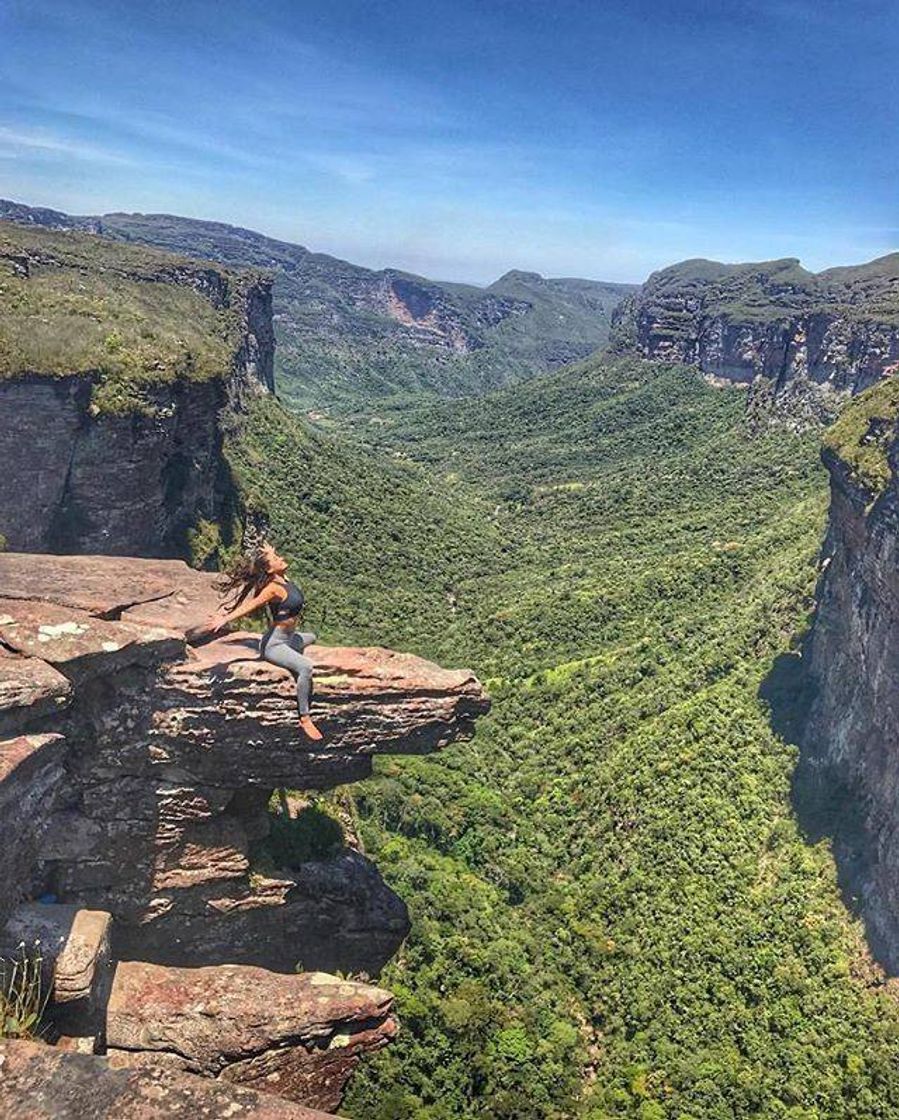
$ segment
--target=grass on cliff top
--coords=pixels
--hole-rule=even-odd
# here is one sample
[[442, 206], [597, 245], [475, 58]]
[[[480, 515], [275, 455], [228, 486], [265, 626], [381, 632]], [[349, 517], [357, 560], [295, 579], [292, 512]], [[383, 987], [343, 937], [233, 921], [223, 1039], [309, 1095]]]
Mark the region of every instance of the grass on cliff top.
[[891, 377], [881, 381], [856, 397], [845, 406], [838, 419], [825, 433], [824, 445], [846, 463], [854, 479], [875, 497], [882, 493], [893, 475], [888, 459], [888, 451], [894, 438], [899, 417], [899, 378]]
[[798, 314], [828, 313], [854, 321], [867, 321], [895, 325], [899, 320], [899, 303], [895, 281], [899, 271], [899, 254], [892, 254], [861, 265], [837, 268], [818, 273], [807, 272], [796, 259], [730, 264], [704, 260], [688, 260], [658, 271], [649, 278], [640, 299], [663, 320], [663, 332], [678, 336], [680, 327], [695, 326], [693, 312], [678, 314], [667, 305], [672, 296], [701, 298], [703, 317], [720, 316], [738, 325], [744, 323], [764, 325], [788, 319]]
[[194, 274], [206, 266], [154, 250], [120, 245], [89, 234], [49, 231], [0, 223], [0, 379], [35, 373], [59, 376], [92, 373], [101, 377], [95, 404], [107, 410], [129, 410], [139, 399], [139, 385], [184, 377], [200, 381], [228, 373], [238, 341], [239, 325], [231, 309], [217, 310], [205, 296], [187, 283], [175, 283], [174, 273]]

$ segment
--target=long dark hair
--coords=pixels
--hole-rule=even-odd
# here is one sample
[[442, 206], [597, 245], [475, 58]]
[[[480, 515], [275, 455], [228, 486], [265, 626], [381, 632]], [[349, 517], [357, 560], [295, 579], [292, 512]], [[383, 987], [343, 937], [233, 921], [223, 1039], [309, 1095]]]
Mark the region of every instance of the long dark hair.
[[259, 593], [268, 584], [272, 577], [263, 545], [249, 553], [238, 556], [214, 586], [222, 593], [222, 604], [225, 610], [229, 611], [233, 610], [247, 599]]

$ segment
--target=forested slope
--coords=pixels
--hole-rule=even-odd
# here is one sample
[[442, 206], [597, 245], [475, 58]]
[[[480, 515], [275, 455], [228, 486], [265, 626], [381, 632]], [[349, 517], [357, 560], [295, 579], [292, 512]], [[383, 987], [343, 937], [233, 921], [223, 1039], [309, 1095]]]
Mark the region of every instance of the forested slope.
[[296, 557], [317, 604], [326, 603], [325, 637], [382, 641], [472, 667], [488, 680], [495, 706], [473, 741], [431, 759], [386, 762], [356, 800], [366, 845], [413, 912], [413, 934], [383, 982], [400, 997], [401, 1040], [357, 1077], [344, 1111], [357, 1118], [451, 1120], [460, 1117], [634, 1117], [644, 1120], [887, 1118], [899, 1112], [899, 1013], [867, 961], [858, 926], [842, 907], [827, 847], [805, 844], [789, 803], [795, 750], [774, 734], [765, 701], [782, 686], [772, 668], [804, 626], [811, 605], [826, 499], [815, 439], [784, 434], [749, 436], [740, 396], [711, 389], [684, 367], [626, 361], [587, 363], [476, 401], [379, 416], [380, 453], [323, 440], [271, 411], [257, 410], [249, 429], [235, 435], [232, 455], [244, 487], [265, 487], [276, 539]]

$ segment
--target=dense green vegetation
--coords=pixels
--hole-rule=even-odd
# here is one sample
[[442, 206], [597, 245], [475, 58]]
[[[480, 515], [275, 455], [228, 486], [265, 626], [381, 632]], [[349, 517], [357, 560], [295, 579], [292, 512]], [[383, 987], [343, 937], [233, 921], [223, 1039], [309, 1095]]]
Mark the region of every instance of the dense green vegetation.
[[612, 310], [633, 285], [578, 279], [545, 279], [533, 273], [511, 271], [486, 288], [431, 280], [392, 269], [375, 271], [243, 228], [163, 214], [108, 214], [100, 218], [81, 218], [0, 200], [0, 213], [15, 221], [100, 231], [105, 238], [127, 241], [135, 254], [140, 246], [153, 246], [234, 266], [272, 271], [278, 389], [295, 408], [351, 411], [373, 399], [423, 394], [456, 396], [502, 385], [583, 357], [607, 341]]
[[93, 403], [107, 411], [129, 411], [139, 404], [139, 385], [183, 377], [200, 380], [228, 373], [239, 339], [239, 323], [232, 311], [217, 308], [190, 282], [178, 282], [179, 271], [188, 281], [198, 270], [196, 263], [148, 249], [115, 245], [100, 238], [82, 233], [61, 233], [0, 222], [0, 378], [33, 373], [64, 375], [91, 373], [99, 375]]
[[434, 486], [432, 479], [417, 466], [395, 456], [368, 454], [336, 438], [316, 433], [269, 397], [255, 401], [248, 414], [228, 437], [226, 453], [248, 506], [268, 517], [277, 544], [289, 556], [308, 596], [307, 624], [329, 641], [412, 646], [435, 641], [453, 621], [453, 598], [465, 598], [465, 583], [478, 572], [495, 569], [502, 545], [488, 506], [477, 499], [461, 500], [459, 491]]
[[899, 1013], [867, 964], [860, 932], [839, 899], [831, 855], [801, 838], [789, 804], [795, 750], [774, 732], [764, 696], [790, 703], [776, 669], [794, 647], [810, 610], [827, 491], [814, 440], [775, 431], [752, 437], [744, 424], [742, 396], [713, 390], [684, 368], [621, 361], [587, 363], [477, 401], [379, 413], [365, 431], [378, 452], [317, 436], [267, 403], [231, 441], [241, 485], [268, 507], [276, 540], [294, 557], [322, 615], [317, 625], [327, 640], [376, 640], [475, 668], [489, 684], [495, 705], [473, 740], [426, 759], [379, 760], [375, 779], [353, 790], [367, 850], [413, 911], [414, 933], [382, 981], [398, 994], [402, 1038], [356, 1076], [343, 1112], [367, 1120], [569, 1117], [692, 1120], [885, 1118], [899, 1114]]
[[842, 411], [838, 419], [825, 433], [824, 446], [843, 460], [856, 480], [874, 496], [882, 492], [891, 479], [888, 452], [895, 438], [899, 405], [899, 380], [892, 376], [882, 380], [852, 400]]

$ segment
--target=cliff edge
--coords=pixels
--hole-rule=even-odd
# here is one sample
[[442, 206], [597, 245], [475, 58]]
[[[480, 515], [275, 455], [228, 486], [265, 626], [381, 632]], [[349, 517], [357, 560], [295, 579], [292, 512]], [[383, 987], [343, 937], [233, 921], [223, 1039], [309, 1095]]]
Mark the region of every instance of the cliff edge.
[[235, 512], [234, 489], [222, 451], [224, 415], [241, 407], [252, 395], [272, 391], [274, 344], [271, 314], [271, 281], [259, 273], [237, 272], [146, 248], [113, 244], [88, 233], [52, 231], [0, 222], [0, 461], [8, 466], [0, 477], [0, 533], [9, 548], [28, 551], [188, 556], [192, 537], [206, 523], [230, 524]]
[[359, 1055], [384, 1045], [397, 1031], [391, 996], [365, 982], [337, 980], [321, 970], [375, 975], [409, 931], [405, 907], [362, 853], [348, 846], [316, 859], [289, 859], [269, 842], [274, 824], [291, 827], [269, 808], [275, 789], [322, 790], [366, 777], [376, 753], [423, 753], [469, 735], [488, 702], [475, 676], [382, 648], [310, 648], [316, 666], [313, 711], [326, 741], [310, 744], [297, 730], [293, 682], [287, 673], [258, 659], [258, 636], [239, 633], [192, 647], [217, 600], [211, 574], [196, 572], [180, 561], [6, 553], [0, 557], [0, 848], [5, 889], [0, 896], [0, 957], [39, 938], [53, 965], [53, 1022], [64, 1047], [105, 1054], [111, 1066], [159, 1066], [280, 1093], [308, 1106], [332, 1110]]
[[810, 695], [796, 789], [800, 812], [813, 835], [831, 834], [845, 894], [864, 919], [871, 950], [890, 974], [899, 972], [899, 706], [899, 382], [891, 378], [853, 400], [826, 436], [823, 457], [831, 477], [831, 506], [817, 611], [805, 652]]

